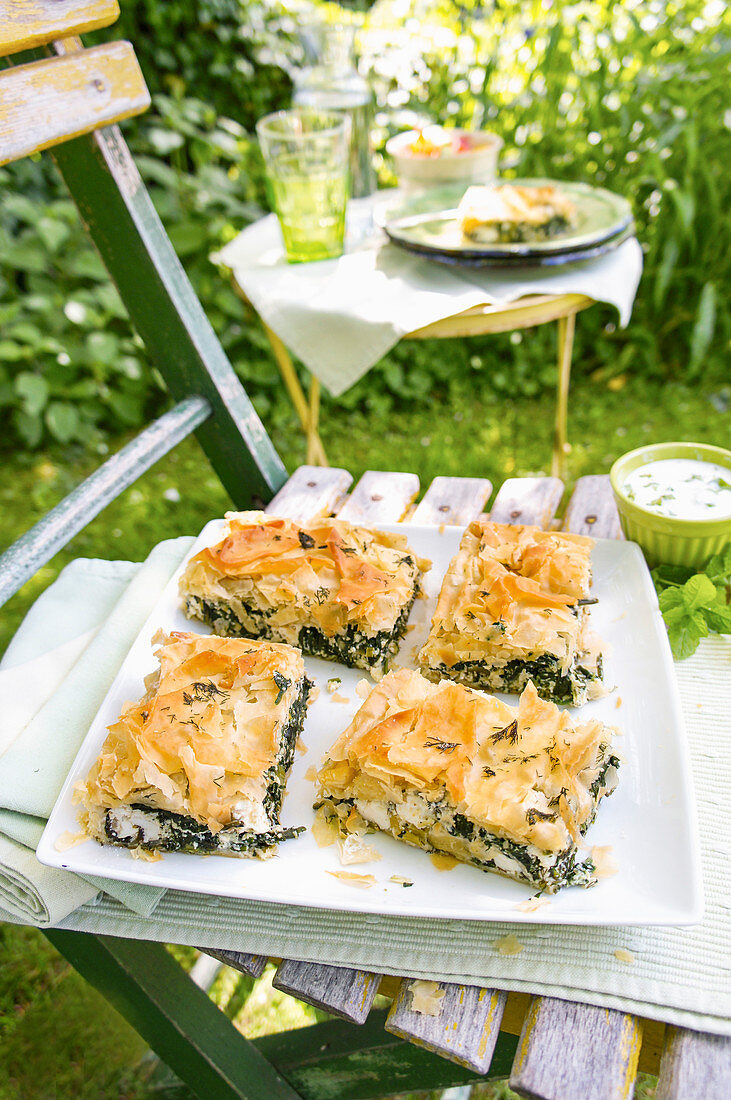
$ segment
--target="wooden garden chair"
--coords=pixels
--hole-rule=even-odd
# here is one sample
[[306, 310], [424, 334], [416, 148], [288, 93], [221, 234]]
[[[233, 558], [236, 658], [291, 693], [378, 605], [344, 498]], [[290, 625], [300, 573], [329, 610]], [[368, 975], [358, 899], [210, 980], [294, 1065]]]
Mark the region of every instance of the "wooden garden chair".
[[[287, 481], [286, 472], [216, 338], [166, 236], [115, 122], [146, 109], [150, 99], [130, 44], [120, 42], [84, 49], [77, 34], [114, 23], [118, 13], [117, 0], [19, 0], [0, 6], [0, 55], [13, 57], [13, 66], [0, 74], [0, 164], [49, 147], [135, 325], [177, 404], [98, 470], [0, 558], [0, 603], [7, 598], [100, 510], [178, 442], [194, 431], [236, 507], [269, 501], [270, 511], [303, 520], [316, 514], [334, 514], [357, 522], [465, 523], [484, 509], [492, 487], [484, 480], [436, 478], [413, 511], [420, 484], [413, 474], [369, 472], [347, 497], [351, 477], [345, 470], [302, 467]], [[507, 1075], [521, 1096], [559, 1100], [604, 1100], [631, 1095], [637, 1067], [661, 1074], [656, 1100], [694, 1095], [705, 1100], [726, 1100], [731, 1078], [731, 1044], [726, 1040], [639, 1020], [624, 1012], [447, 983], [439, 1017], [419, 1016], [411, 1010], [406, 978], [381, 976], [324, 964], [279, 960], [275, 986], [336, 1016], [333, 1021], [248, 1042], [159, 944], [51, 929], [45, 935], [82, 974], [108, 997], [168, 1065], [202, 1097], [257, 1100], [350, 1100]], [[494, 500], [490, 515], [503, 522], [550, 523], [562, 496], [562, 482], [552, 478], [506, 480]], [[579, 481], [563, 520], [564, 529], [614, 538], [619, 532], [606, 478], [590, 476]], [[246, 974], [260, 976], [267, 959], [228, 951], [208, 952]], [[391, 1010], [370, 1012], [378, 986], [392, 998]]]

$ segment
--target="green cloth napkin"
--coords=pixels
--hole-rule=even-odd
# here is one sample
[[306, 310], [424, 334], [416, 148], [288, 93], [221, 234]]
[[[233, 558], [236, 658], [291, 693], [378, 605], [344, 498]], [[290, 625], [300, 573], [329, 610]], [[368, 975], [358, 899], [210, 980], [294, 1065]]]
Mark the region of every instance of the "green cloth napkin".
[[159, 544], [142, 565], [126, 562], [103, 562], [79, 559], [66, 568], [55, 583], [35, 602], [0, 665], [0, 905], [10, 917], [42, 926], [56, 924], [80, 905], [96, 902], [102, 889], [136, 914], [147, 917], [165, 892], [157, 888], [78, 876], [41, 865], [33, 854], [48, 817], [82, 740], [123, 659], [145, 621], [159, 593], [192, 545], [193, 539], [186, 537]]

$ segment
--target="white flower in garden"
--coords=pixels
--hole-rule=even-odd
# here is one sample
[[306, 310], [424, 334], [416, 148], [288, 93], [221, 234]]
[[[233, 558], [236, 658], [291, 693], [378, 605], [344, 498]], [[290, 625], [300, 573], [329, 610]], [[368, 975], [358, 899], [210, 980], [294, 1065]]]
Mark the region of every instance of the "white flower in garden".
[[64, 312], [69, 321], [75, 324], [83, 324], [86, 318], [87, 312], [86, 308], [82, 303], [72, 300], [64, 306]]

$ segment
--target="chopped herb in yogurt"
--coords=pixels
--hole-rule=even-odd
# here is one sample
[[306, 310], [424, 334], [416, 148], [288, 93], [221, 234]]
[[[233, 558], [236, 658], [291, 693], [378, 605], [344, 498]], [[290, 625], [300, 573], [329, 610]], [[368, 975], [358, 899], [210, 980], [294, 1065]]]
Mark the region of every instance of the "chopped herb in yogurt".
[[631, 472], [626, 478], [623, 488], [628, 499], [639, 506], [664, 516], [692, 520], [731, 517], [731, 472], [722, 465], [695, 459], [665, 459], [652, 462]]

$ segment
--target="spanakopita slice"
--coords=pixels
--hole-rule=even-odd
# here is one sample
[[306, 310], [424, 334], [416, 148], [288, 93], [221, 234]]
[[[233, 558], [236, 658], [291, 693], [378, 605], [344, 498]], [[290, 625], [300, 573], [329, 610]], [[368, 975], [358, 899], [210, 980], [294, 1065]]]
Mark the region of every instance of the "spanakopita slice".
[[525, 688], [516, 707], [446, 680], [435, 685], [413, 670], [401, 669], [389, 673], [374, 689], [331, 749], [318, 774], [319, 794], [315, 809], [337, 825], [342, 835], [380, 829], [405, 842], [530, 884], [550, 894], [567, 885], [592, 886], [595, 881], [592, 859], [582, 859], [579, 843], [595, 816], [600, 800], [615, 789], [619, 762], [611, 749], [614, 730], [595, 719], [577, 721], [552, 703], [540, 699], [531, 683]]
[[532, 526], [497, 524], [481, 516], [468, 526], [445, 575], [427, 640], [417, 659], [426, 676], [436, 679], [447, 677], [473, 687], [518, 694], [530, 680], [542, 697], [561, 703], [580, 704], [603, 693], [601, 642], [589, 628], [588, 607], [597, 601], [590, 596], [592, 538], [560, 532], [546, 532]]
[[149, 851], [203, 852], [264, 858], [273, 855], [278, 841], [296, 836], [303, 828], [284, 828], [278, 820], [296, 742], [303, 724], [309, 687], [301, 654], [288, 645], [176, 632], [162, 638], [156, 655], [160, 668], [147, 678], [145, 694], [137, 701], [126, 704], [117, 722], [113, 724], [89, 775], [74, 794], [83, 807], [79, 818], [87, 834], [102, 843]]
[[185, 614], [205, 622], [216, 634], [268, 638], [298, 646], [305, 654], [368, 669], [382, 669], [397, 650], [419, 587], [420, 575], [430, 565], [413, 554], [404, 535], [371, 530], [334, 519], [319, 519], [303, 524], [253, 511], [228, 514], [224, 537], [217, 545], [205, 548], [191, 559], [179, 583]]
[[565, 232], [576, 221], [576, 208], [569, 198], [553, 185], [527, 185], [501, 184], [497, 185], [475, 185], [468, 188], [458, 206], [457, 215], [464, 237], [479, 243], [521, 243], [547, 240]]

